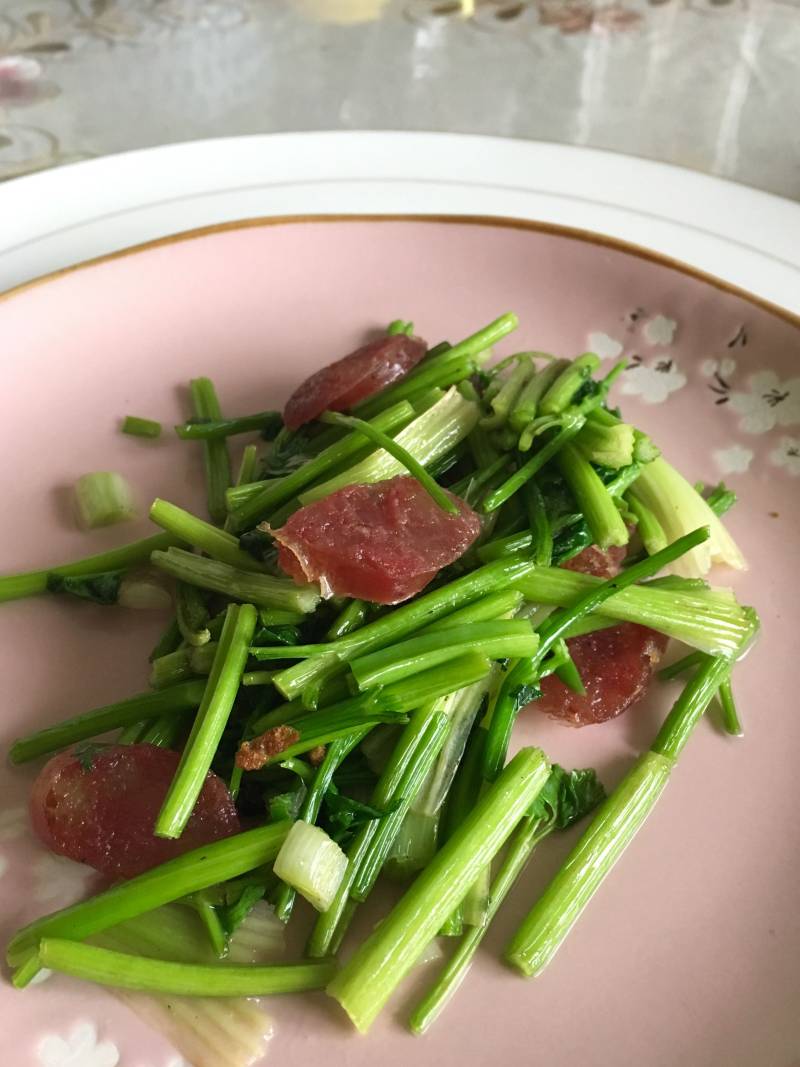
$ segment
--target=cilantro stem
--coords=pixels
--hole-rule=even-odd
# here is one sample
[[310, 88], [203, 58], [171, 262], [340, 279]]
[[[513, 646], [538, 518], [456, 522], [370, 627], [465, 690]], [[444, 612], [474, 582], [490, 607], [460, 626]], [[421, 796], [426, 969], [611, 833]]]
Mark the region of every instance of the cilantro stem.
[[740, 721], [732, 689], [730, 676], [721, 682], [718, 691], [718, 696], [721, 707], [723, 727], [727, 733], [733, 736], [743, 736], [744, 732]]
[[168, 533], [163, 533], [70, 563], [51, 566], [38, 570], [4, 576], [0, 576], [0, 603], [47, 592], [47, 577], [54, 574], [63, 577], [78, 577], [111, 571], [123, 570], [148, 561], [153, 551], [165, 550], [180, 543], [180, 539]]
[[545, 783], [550, 769], [544, 755], [537, 749], [522, 749], [413, 884], [392, 911], [362, 944], [330, 984], [327, 991], [339, 1002], [361, 1032], [366, 1032], [397, 986], [453, 909], [461, 900], [481, 870], [497, 853]]
[[165, 500], [157, 498], [150, 507], [150, 518], [157, 525], [174, 535], [173, 544], [179, 541], [187, 543], [208, 554], [213, 559], [245, 571], [263, 572], [264, 568], [260, 566], [252, 556], [240, 549], [238, 538], [199, 518], [187, 511]]
[[209, 677], [196, 718], [176, 771], [155, 823], [155, 834], [160, 837], [177, 838], [181, 835], [192, 813], [231, 712], [240, 684], [257, 618], [256, 609], [250, 604], [238, 605], [232, 604], [227, 607], [227, 613]]
[[591, 531], [594, 542], [602, 548], [626, 545], [629, 539], [627, 528], [613, 498], [595, 470], [577, 448], [568, 443], [559, 451], [557, 460], [560, 471], [573, 493]]
[[[227, 514], [225, 493], [231, 482], [231, 468], [225, 437], [218, 439], [211, 439], [203, 442], [203, 451], [209, 514], [216, 523], [223, 523]], [[190, 381], [190, 391], [194, 416], [200, 420], [222, 420], [222, 414], [215, 388], [211, 380], [204, 376]]]
[[40, 756], [97, 736], [111, 730], [117, 729], [165, 715], [178, 715], [194, 709], [200, 704], [205, 686], [204, 681], [189, 681], [159, 691], [146, 693], [96, 709], [33, 733], [15, 741], [8, 754], [13, 764], [21, 764]]
[[155, 439], [160, 437], [162, 428], [161, 423], [157, 421], [129, 415], [124, 418], [121, 427], [121, 432], [127, 435], [145, 438]]
[[565, 447], [568, 441], [578, 433], [585, 421], [582, 416], [565, 415], [559, 421], [558, 428], [553, 436], [524, 464], [515, 471], [504, 483], [485, 498], [482, 505], [483, 512], [488, 513], [496, 510], [522, 488], [539, 470]]
[[282, 426], [282, 419], [279, 412], [267, 410], [246, 416], [224, 419], [220, 418], [203, 421], [191, 421], [175, 426], [175, 431], [178, 437], [184, 440], [196, 440], [205, 442], [223, 439], [234, 435], [256, 431], [274, 436]]
[[325, 412], [320, 417], [320, 421], [327, 424], [355, 430], [381, 448], [403, 465], [411, 476], [415, 478], [440, 508], [447, 513], [453, 515], [459, 515], [459, 507], [412, 454], [395, 440], [378, 430], [368, 422], [355, 417], [333, 412]]
[[68, 938], [72, 940], [82, 940], [122, 922], [194, 892], [237, 877], [274, 860], [291, 825], [289, 820], [241, 833], [188, 852], [86, 900], [36, 920], [19, 931], [7, 946], [7, 960], [11, 966], [20, 966], [36, 949], [37, 944], [42, 937]]

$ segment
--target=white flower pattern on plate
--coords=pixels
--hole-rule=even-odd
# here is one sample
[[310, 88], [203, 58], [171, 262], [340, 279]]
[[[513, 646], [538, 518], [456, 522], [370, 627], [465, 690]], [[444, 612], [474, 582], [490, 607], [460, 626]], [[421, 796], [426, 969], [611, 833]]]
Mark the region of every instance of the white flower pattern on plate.
[[587, 339], [588, 350], [596, 354], [601, 360], [618, 358], [623, 350], [623, 344], [603, 332], [593, 332], [588, 334]]
[[658, 345], [663, 346], [671, 345], [677, 328], [677, 321], [660, 314], [655, 316], [644, 325], [642, 333], [646, 343], [652, 346]]
[[751, 375], [748, 392], [730, 392], [730, 408], [742, 417], [739, 424], [741, 429], [750, 434], [762, 434], [778, 426], [790, 426], [800, 424], [800, 377], [781, 381], [774, 371], [762, 371]]
[[736, 369], [737, 364], [735, 359], [728, 357], [720, 360], [714, 359], [707, 359], [702, 361], [700, 365], [701, 374], [705, 377], [712, 377], [717, 374], [726, 380], [732, 376]]
[[120, 1061], [120, 1055], [116, 1046], [110, 1041], [99, 1041], [96, 1026], [90, 1022], [81, 1022], [76, 1025], [67, 1038], [54, 1034], [47, 1035], [40, 1041], [37, 1051], [38, 1061], [41, 1067], [115, 1067]]
[[752, 450], [737, 444], [733, 444], [727, 448], [714, 451], [712, 456], [720, 470], [725, 474], [744, 473], [749, 470], [754, 454]]
[[776, 449], [769, 453], [769, 459], [772, 464], [783, 468], [791, 475], [795, 477], [800, 476], [800, 438], [782, 437]]
[[686, 377], [671, 357], [661, 355], [654, 358], [649, 364], [640, 359], [627, 369], [621, 380], [621, 393], [630, 396], [638, 396], [647, 404], [660, 404], [667, 400], [670, 394], [684, 387], [687, 381]]
[[44, 852], [36, 860], [33, 866], [35, 885], [33, 895], [37, 902], [44, 903], [59, 900], [62, 906], [76, 901], [86, 895], [88, 881], [96, 874], [91, 868], [48, 852]]

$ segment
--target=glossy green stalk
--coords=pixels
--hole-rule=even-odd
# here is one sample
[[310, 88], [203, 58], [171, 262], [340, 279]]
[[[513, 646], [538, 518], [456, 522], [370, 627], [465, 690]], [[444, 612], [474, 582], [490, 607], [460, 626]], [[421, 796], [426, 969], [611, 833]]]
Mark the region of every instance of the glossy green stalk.
[[486, 497], [482, 504], [482, 512], [489, 513], [497, 509], [521, 489], [548, 462], [563, 451], [569, 441], [580, 429], [584, 422], [583, 416], [564, 415], [554, 435], [524, 464], [499, 487]]
[[211, 638], [211, 634], [208, 625], [210, 618], [204, 598], [197, 587], [178, 581], [176, 585], [175, 609], [178, 626], [184, 641], [192, 647], [199, 647], [208, 644]]
[[662, 668], [658, 671], [658, 676], [662, 681], [666, 681], [674, 679], [678, 677], [686, 671], [695, 668], [704, 662], [705, 658], [705, 654], [699, 651], [694, 651], [666, 666]]
[[523, 488], [523, 499], [526, 515], [534, 549], [533, 557], [537, 566], [550, 566], [552, 561], [553, 545], [553, 534], [542, 493], [535, 479], [531, 479]]
[[505, 424], [525, 386], [535, 375], [535, 367], [528, 353], [522, 353], [515, 357], [518, 362], [510, 375], [502, 381], [499, 390], [488, 400], [493, 414], [483, 417], [480, 424], [486, 429], [497, 429]]
[[402, 445], [364, 420], [334, 412], [325, 412], [320, 417], [321, 422], [356, 431], [381, 448], [401, 464], [411, 476], [415, 478], [439, 507], [444, 511], [452, 515], [459, 515], [459, 507], [436, 482], [421, 463]]
[[380, 704], [388, 710], [398, 712], [417, 707], [422, 703], [442, 697], [454, 692], [463, 687], [483, 680], [491, 670], [491, 662], [479, 652], [471, 652], [406, 678], [386, 685], [380, 692]]
[[353, 599], [347, 603], [331, 625], [326, 634], [327, 641], [335, 641], [363, 625], [366, 620], [368, 610], [367, 605], [363, 600]]
[[560, 470], [589, 526], [595, 543], [602, 548], [627, 545], [629, 538], [627, 528], [614, 500], [594, 469], [575, 446], [568, 444], [558, 452], [557, 462]]
[[267, 966], [226, 964], [221, 966], [180, 963], [130, 955], [99, 947], [56, 938], [44, 938], [40, 944], [38, 953], [40, 966], [92, 982], [114, 987], [174, 996], [221, 997], [256, 996], [303, 992], [323, 988], [336, 972], [336, 965], [333, 961], [293, 964], [275, 964]]
[[149, 562], [152, 552], [164, 550], [181, 543], [181, 539], [167, 533], [163, 533], [70, 563], [51, 566], [36, 571], [0, 576], [0, 603], [47, 592], [47, 576], [78, 577], [111, 571], [122, 570]]
[[[396, 608], [325, 647], [333, 650], [339, 661], [346, 662], [386, 646], [466, 605], [494, 592], [514, 585], [534, 571], [534, 565], [531, 561], [515, 559], [498, 561], [477, 569], [440, 588], [424, 594]], [[331, 661], [322, 656], [316, 657], [295, 665], [276, 676], [275, 685], [289, 700], [298, 696], [305, 687], [329, 667]]]
[[470, 652], [477, 652], [490, 659], [532, 656], [538, 647], [538, 637], [526, 620], [507, 620], [457, 625], [427, 633], [351, 661], [351, 671], [360, 690], [395, 682]]
[[290, 579], [277, 578], [268, 574], [242, 570], [221, 562], [201, 557], [177, 548], [173, 548], [165, 552], [154, 552], [151, 556], [152, 563], [160, 569], [180, 580], [258, 606], [309, 612], [313, 611], [320, 599], [317, 589], [312, 586], [299, 586]]
[[121, 427], [121, 432], [127, 435], [144, 438], [155, 439], [160, 437], [162, 429], [161, 423], [155, 420], [148, 419], [129, 415], [124, 418]]
[[730, 664], [720, 657], [707, 659], [687, 685], [673, 707], [650, 750], [641, 757], [602, 806], [577, 844], [513, 937], [506, 952], [506, 960], [527, 977], [539, 975], [548, 964], [595, 893], [646, 820], [664, 789], [677, 759], [722, 681], [730, 672]]
[[376, 930], [362, 944], [326, 989], [342, 1006], [360, 1031], [366, 1032], [396, 987], [437, 932], [445, 918], [461, 900], [481, 870], [500, 849], [526, 810], [533, 802], [547, 779], [549, 768], [544, 755], [537, 749], [523, 749], [512, 760], [502, 774]]
[[264, 568], [251, 556], [239, 548], [238, 538], [199, 518], [187, 511], [158, 497], [151, 506], [149, 515], [152, 521], [175, 536], [172, 543], [185, 542], [207, 554], [213, 559], [245, 571], [264, 572]]
[[257, 479], [258, 451], [256, 444], [249, 444], [243, 450], [234, 486], [226, 492], [226, 506], [229, 512], [225, 520], [224, 527], [225, 532], [232, 533], [234, 529], [234, 522], [231, 515], [230, 494], [236, 490], [249, 485]]
[[[285, 504], [310, 485], [329, 474], [335, 468], [367, 451], [363, 434], [354, 432], [346, 435], [323, 450], [296, 470], [281, 478], [262, 483], [258, 489], [243, 502], [236, 505], [232, 510], [231, 517], [235, 528], [240, 530], [248, 528], [280, 506]], [[407, 401], [402, 401], [379, 413], [372, 421], [372, 427], [385, 434], [394, 433], [408, 425], [415, 417], [414, 408]]]
[[513, 589], [505, 589], [488, 595], [449, 614], [419, 631], [420, 635], [435, 633], [467, 625], [513, 618], [524, 599], [520, 592]]
[[663, 528], [654, 514], [641, 500], [636, 494], [635, 489], [630, 489], [624, 498], [637, 520], [637, 531], [647, 553], [652, 555], [664, 548], [668, 542]]
[[[203, 442], [204, 463], [209, 514], [216, 523], [223, 523], [227, 514], [225, 493], [231, 482], [231, 470], [226, 441], [224, 437], [220, 439], [211, 439]], [[201, 377], [190, 381], [190, 391], [194, 417], [201, 420], [222, 420], [222, 415], [215, 387], [209, 378]]]
[[21, 966], [34, 953], [41, 938], [48, 937], [82, 940], [122, 922], [209, 886], [232, 879], [271, 862], [277, 855], [291, 825], [289, 820], [235, 835], [193, 850], [79, 903], [38, 919], [21, 929], [12, 939], [7, 948], [7, 960], [11, 966]]
[[210, 419], [206, 421], [191, 421], [175, 426], [175, 431], [178, 437], [184, 440], [194, 440], [206, 442], [215, 441], [239, 434], [251, 432], [266, 432], [274, 436], [282, 426], [282, 419], [280, 413], [268, 410], [250, 415], [224, 419]]
[[718, 698], [721, 706], [723, 727], [729, 735], [741, 737], [744, 732], [739, 717], [732, 689], [730, 676], [721, 682], [718, 691]]
[[217, 650], [200, 707], [177, 769], [155, 823], [155, 834], [160, 837], [179, 838], [190, 817], [211, 765], [238, 692], [257, 618], [255, 609], [251, 604], [232, 605], [228, 607], [225, 621]]
[[176, 716], [197, 708], [202, 699], [205, 683], [201, 681], [189, 681], [158, 692], [150, 692], [102, 707], [56, 724], [17, 740], [10, 746], [9, 757], [12, 763], [17, 764], [27, 762], [37, 757], [98, 736], [108, 731], [121, 728], [168, 714]]
[[541, 399], [562, 372], [569, 365], [567, 360], [552, 359], [528, 381], [519, 395], [509, 417], [510, 426], [515, 432], [520, 433], [535, 419]]
[[542, 415], [560, 414], [567, 409], [575, 394], [581, 386], [600, 367], [600, 359], [593, 353], [586, 353], [568, 363], [541, 399], [539, 410]]

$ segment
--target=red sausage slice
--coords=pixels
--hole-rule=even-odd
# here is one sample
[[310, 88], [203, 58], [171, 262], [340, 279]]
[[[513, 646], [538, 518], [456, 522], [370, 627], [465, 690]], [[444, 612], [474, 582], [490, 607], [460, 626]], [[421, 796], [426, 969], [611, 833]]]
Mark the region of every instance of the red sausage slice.
[[179, 762], [180, 753], [147, 744], [101, 746], [79, 758], [72, 752], [59, 753], [46, 764], [35, 781], [30, 800], [30, 812], [34, 831], [44, 844], [54, 852], [90, 866], [112, 878], [130, 878], [169, 859], [240, 830], [237, 812], [226, 786], [216, 775], [209, 773], [185, 832], [175, 841], [155, 837], [153, 831], [156, 817]]
[[345, 411], [406, 375], [426, 355], [427, 343], [419, 338], [401, 335], [383, 337], [360, 348], [349, 355], [324, 367], [304, 381], [289, 398], [284, 410], [284, 423], [293, 431], [328, 410]]
[[[624, 623], [607, 629], [568, 640], [567, 645], [586, 689], [586, 695], [576, 694], [553, 674], [542, 681], [542, 696], [532, 706], [556, 719], [573, 726], [602, 723], [619, 715], [642, 697], [648, 686], [655, 668], [667, 644], [667, 638], [648, 628], [630, 623]], [[627, 549], [614, 547], [604, 551], [596, 546], [589, 546], [562, 566], [568, 569], [605, 578], [613, 577], [619, 573]]]
[[347, 596], [384, 604], [395, 604], [417, 594], [442, 568], [462, 555], [477, 537], [481, 527], [479, 517], [460, 498], [450, 495], [459, 507], [459, 515], [449, 515], [440, 508], [418, 482], [408, 475], [373, 484], [348, 486], [295, 512], [274, 535], [280, 546], [278, 560], [285, 572], [300, 582], [319, 581], [324, 594]]

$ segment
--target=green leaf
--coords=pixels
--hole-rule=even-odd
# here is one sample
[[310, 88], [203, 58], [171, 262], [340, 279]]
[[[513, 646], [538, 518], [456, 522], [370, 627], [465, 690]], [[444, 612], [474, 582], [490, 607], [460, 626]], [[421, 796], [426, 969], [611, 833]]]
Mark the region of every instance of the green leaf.
[[265, 532], [257, 528], [242, 534], [239, 538], [239, 547], [259, 563], [271, 562], [277, 555], [273, 538]]
[[47, 574], [47, 591], [54, 593], [64, 593], [105, 606], [117, 604], [120, 587], [123, 575], [123, 571], [112, 571], [82, 576], [64, 576], [54, 573]]
[[297, 784], [294, 789], [271, 797], [268, 801], [268, 809], [271, 822], [279, 822], [287, 819], [296, 820], [306, 795], [307, 789], [302, 779], [298, 779]]
[[310, 458], [310, 441], [305, 433], [290, 431], [284, 427], [277, 435], [271, 443], [263, 463], [262, 477], [267, 478], [284, 477], [300, 467]]
[[567, 773], [559, 764], [554, 764], [549, 777], [531, 810], [531, 816], [553, 829], [566, 829], [592, 811], [606, 796], [604, 788], [593, 769], [577, 769]]
[[331, 784], [325, 794], [324, 801], [326, 830], [331, 838], [344, 848], [359, 828], [366, 823], [389, 814], [397, 808], [402, 801], [401, 797], [385, 809], [379, 809], [350, 797], [340, 794], [335, 785]]
[[224, 930], [226, 938], [229, 941], [235, 932], [248, 916], [254, 907], [264, 896], [266, 892], [266, 884], [250, 884], [242, 887], [240, 894], [233, 900], [229, 900], [227, 904], [219, 906], [216, 909]]

